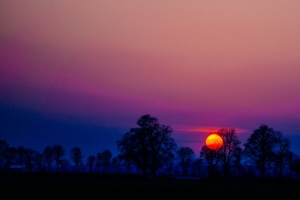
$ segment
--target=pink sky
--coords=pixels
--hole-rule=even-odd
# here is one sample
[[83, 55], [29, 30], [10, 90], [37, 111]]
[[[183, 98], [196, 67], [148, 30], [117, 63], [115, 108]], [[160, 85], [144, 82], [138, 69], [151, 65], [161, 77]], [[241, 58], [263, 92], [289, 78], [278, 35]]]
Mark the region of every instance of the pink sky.
[[[176, 137], [181, 138], [184, 134], [194, 139], [188, 131], [182, 131], [181, 127], [232, 127], [242, 130], [253, 131], [263, 122], [285, 133], [300, 131], [300, 59], [300, 1], [292, 0], [244, 0], [219, 1], [213, 0], [202, 1], [160, 0], [145, 1], [133, 0], [121, 1], [99, 0], [62, 0], [35, 0], [19, 1], [1, 0], [0, 5], [0, 88], [2, 101], [25, 106], [50, 114], [66, 116], [70, 115], [110, 126], [132, 126], [141, 115], [148, 113], [174, 128]], [[202, 132], [201, 143], [207, 133]]]

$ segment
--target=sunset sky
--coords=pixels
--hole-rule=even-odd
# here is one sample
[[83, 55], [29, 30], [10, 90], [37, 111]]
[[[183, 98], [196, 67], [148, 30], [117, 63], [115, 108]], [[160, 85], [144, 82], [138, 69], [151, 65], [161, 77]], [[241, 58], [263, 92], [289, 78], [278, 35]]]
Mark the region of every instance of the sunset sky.
[[158, 118], [161, 124], [170, 125], [173, 130], [172, 135], [178, 145], [192, 147], [198, 156], [207, 134], [222, 128], [235, 128], [243, 144], [250, 134], [263, 123], [276, 130], [280, 131], [292, 141], [291, 149], [300, 155], [300, 0], [231, 0], [227, 1], [217, 0], [153, 0], [149, 1], [131, 0], [30, 0], [22, 1], [0, 0], [0, 139], [5, 140], [12, 146], [22, 145], [41, 151], [48, 145], [59, 144], [64, 146], [68, 155], [71, 148], [77, 146], [81, 148], [86, 157], [109, 148], [117, 156], [116, 141], [131, 128], [136, 126], [137, 120], [146, 113]]

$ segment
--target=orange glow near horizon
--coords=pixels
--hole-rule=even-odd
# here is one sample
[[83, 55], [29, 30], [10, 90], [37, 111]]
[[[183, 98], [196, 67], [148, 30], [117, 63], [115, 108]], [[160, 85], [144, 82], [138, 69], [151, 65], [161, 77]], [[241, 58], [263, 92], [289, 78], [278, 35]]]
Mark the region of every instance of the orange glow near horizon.
[[219, 135], [215, 134], [210, 134], [206, 139], [206, 145], [209, 149], [214, 150], [216, 150], [222, 147], [223, 143], [223, 140]]

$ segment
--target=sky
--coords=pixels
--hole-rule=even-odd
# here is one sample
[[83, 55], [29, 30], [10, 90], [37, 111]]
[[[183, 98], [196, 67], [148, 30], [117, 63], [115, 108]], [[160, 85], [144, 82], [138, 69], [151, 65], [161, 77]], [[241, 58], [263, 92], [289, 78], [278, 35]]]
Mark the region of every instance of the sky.
[[47, 145], [62, 144], [69, 154], [71, 147], [79, 146], [86, 157], [109, 148], [116, 157], [118, 153], [116, 143], [131, 128], [137, 126], [136, 122], [142, 115], [149, 114], [157, 118], [161, 124], [170, 125], [173, 130], [172, 136], [179, 146], [190, 146], [198, 157], [207, 135], [222, 128], [235, 128], [243, 144], [254, 130], [264, 123], [276, 131], [280, 131], [292, 141], [291, 149], [300, 155], [300, 11], [300, 1], [294, 0], [232, 0], [228, 1], [214, 0], [153, 0], [149, 1], [129, 0], [85, 0], [34, 0], [20, 1], [0, 0], [0, 139], [5, 140], [12, 146], [23, 146], [33, 148], [41, 152]]

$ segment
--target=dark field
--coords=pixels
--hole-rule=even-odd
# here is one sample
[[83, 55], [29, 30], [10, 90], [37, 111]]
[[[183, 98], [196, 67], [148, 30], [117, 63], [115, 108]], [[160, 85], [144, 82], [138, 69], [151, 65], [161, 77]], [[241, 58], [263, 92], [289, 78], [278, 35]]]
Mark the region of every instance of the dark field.
[[267, 179], [263, 180], [259, 179], [239, 178], [215, 178], [195, 180], [179, 180], [168, 177], [157, 177], [153, 179], [146, 179], [137, 175], [123, 175], [101, 174], [95, 174], [81, 173], [77, 174], [69, 173], [2, 173], [0, 176], [0, 186], [1, 190], [10, 189], [20, 189], [53, 188], [78, 188], [78, 190], [82, 189], [93, 188], [104, 192], [113, 190], [115, 191], [124, 190], [130, 192], [135, 192], [141, 190], [150, 190], [154, 193], [148, 193], [149, 196], [154, 195], [156, 191], [168, 191], [172, 194], [183, 194], [192, 197], [206, 194], [219, 197], [247, 195], [247, 197], [261, 197], [261, 195], [266, 195], [274, 197], [300, 197], [300, 183], [298, 180], [276, 179]]

